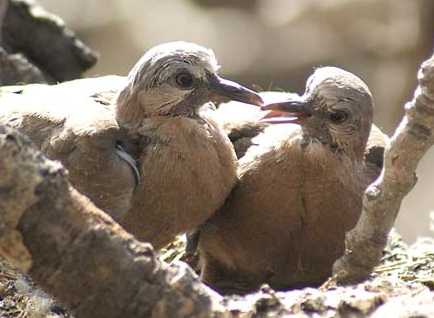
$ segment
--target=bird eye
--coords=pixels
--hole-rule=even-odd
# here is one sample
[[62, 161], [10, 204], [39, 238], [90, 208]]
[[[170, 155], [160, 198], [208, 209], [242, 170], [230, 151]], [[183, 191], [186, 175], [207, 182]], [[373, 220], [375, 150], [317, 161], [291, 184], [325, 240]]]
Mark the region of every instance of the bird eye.
[[333, 123], [338, 124], [345, 122], [348, 119], [349, 115], [346, 111], [338, 110], [340, 111], [337, 111], [329, 113], [329, 118]]
[[180, 72], [182, 73], [178, 73], [175, 78], [176, 84], [182, 89], [189, 89], [193, 87], [194, 81], [193, 75], [187, 72]]

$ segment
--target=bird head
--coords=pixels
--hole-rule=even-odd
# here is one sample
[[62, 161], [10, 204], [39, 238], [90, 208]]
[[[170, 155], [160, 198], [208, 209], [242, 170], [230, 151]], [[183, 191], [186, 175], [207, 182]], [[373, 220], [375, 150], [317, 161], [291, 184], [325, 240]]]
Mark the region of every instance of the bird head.
[[196, 110], [204, 104], [211, 101], [217, 103], [230, 100], [234, 100], [259, 106], [263, 104], [261, 97], [255, 92], [236, 83], [216, 75], [219, 67], [213, 51], [193, 43], [181, 42], [171, 42], [156, 46], [147, 51], [132, 69], [128, 76], [127, 84], [120, 92], [117, 99], [117, 118], [121, 125], [130, 125], [145, 117], [160, 116], [187, 116], [194, 114]]
[[359, 78], [351, 73], [335, 67], [323, 67], [317, 69], [308, 79], [305, 92], [302, 96], [295, 95], [289, 100], [265, 105], [261, 109], [271, 111], [261, 120], [270, 123], [296, 123], [302, 126], [303, 135], [313, 141], [317, 141], [329, 146], [332, 150], [342, 152], [358, 158], [362, 158], [370, 132], [373, 114], [373, 101], [372, 96], [366, 84]]

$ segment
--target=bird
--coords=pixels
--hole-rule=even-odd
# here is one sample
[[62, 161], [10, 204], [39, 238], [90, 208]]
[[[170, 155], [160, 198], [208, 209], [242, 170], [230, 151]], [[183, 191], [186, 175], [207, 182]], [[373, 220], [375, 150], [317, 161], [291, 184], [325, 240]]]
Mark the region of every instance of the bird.
[[[355, 226], [361, 212], [362, 196], [365, 189], [380, 174], [382, 163], [382, 152], [387, 145], [388, 139], [378, 128], [372, 125], [374, 101], [368, 87], [359, 77], [340, 68], [330, 66], [317, 68], [307, 81], [303, 96], [276, 92], [261, 94], [265, 103], [260, 110], [253, 110], [250, 120], [259, 122], [255, 129], [251, 121], [243, 126], [250, 132], [233, 139], [236, 148], [240, 138], [247, 138], [249, 146], [242, 145], [239, 152], [238, 182], [225, 203], [206, 223], [199, 227], [198, 243], [202, 281], [222, 294], [244, 294], [255, 290], [265, 283], [278, 290], [283, 290], [320, 285], [331, 275], [333, 262], [343, 254], [345, 233]], [[227, 134], [234, 130], [242, 131], [242, 120], [231, 125], [226, 122]]]
[[119, 126], [115, 119], [113, 107], [107, 103], [100, 103], [98, 99], [91, 96], [104, 92], [116, 91], [124, 85], [125, 79], [119, 76], [105, 76], [103, 77], [74, 80], [55, 85], [35, 84], [2, 88], [0, 94], [0, 123], [9, 125], [21, 131], [30, 138], [35, 146], [51, 159], [60, 161], [68, 170], [68, 178], [75, 188], [84, 194], [100, 208], [109, 214], [118, 221], [131, 206], [132, 195], [139, 182], [140, 177], [135, 160], [123, 149], [128, 142], [125, 132]]
[[[11, 125], [27, 134], [46, 155], [62, 162], [68, 170], [71, 183], [140, 240], [148, 242], [158, 249], [170, 242], [176, 235], [194, 228], [210, 217], [223, 203], [236, 181], [236, 158], [229, 140], [207, 110], [212, 107], [210, 103], [234, 100], [259, 106], [263, 104], [261, 97], [255, 92], [237, 83], [218, 76], [219, 66], [213, 51], [194, 43], [177, 41], [161, 44], [149, 49], [133, 67], [126, 78], [116, 78], [116, 83], [101, 83], [95, 78], [94, 82], [43, 86], [33, 86], [26, 95], [25, 89], [19, 94], [3, 94], [0, 109], [0, 122]], [[92, 84], [97, 88], [96, 92], [88, 88]]]

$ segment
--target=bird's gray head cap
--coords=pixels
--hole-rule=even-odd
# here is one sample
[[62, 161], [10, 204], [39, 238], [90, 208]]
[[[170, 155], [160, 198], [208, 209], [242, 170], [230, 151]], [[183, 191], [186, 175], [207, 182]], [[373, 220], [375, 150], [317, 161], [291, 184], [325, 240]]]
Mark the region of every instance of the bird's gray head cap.
[[219, 67], [213, 51], [193, 43], [183, 42], [170, 42], [153, 47], [146, 52], [129, 73], [127, 84], [119, 94], [117, 100], [117, 118], [121, 125], [132, 125], [144, 118], [155, 116], [190, 116], [196, 112], [197, 108], [210, 101], [217, 102], [228, 100], [236, 100], [257, 105], [262, 105], [262, 100], [256, 93], [236, 83], [224, 79], [216, 75]]
[[316, 69], [307, 81], [305, 94], [286, 101], [267, 105], [261, 108], [272, 111], [265, 116], [265, 121], [273, 123], [297, 123], [301, 125], [305, 136], [314, 141], [318, 141], [329, 146], [334, 150], [339, 151], [358, 158], [362, 158], [371, 128], [373, 113], [373, 99], [368, 87], [361, 79], [349, 72], [336, 67], [324, 67]]

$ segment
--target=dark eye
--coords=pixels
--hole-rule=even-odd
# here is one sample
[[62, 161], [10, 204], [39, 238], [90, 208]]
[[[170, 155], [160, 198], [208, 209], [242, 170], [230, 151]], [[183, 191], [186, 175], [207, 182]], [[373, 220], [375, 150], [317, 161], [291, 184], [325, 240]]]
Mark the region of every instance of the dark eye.
[[182, 73], [178, 73], [175, 78], [176, 83], [180, 88], [185, 89], [189, 89], [193, 87], [194, 81], [193, 75], [187, 72], [180, 72]]
[[329, 118], [333, 123], [338, 124], [345, 122], [348, 119], [349, 115], [346, 111], [338, 110], [340, 111], [337, 111], [329, 113]]

